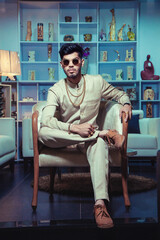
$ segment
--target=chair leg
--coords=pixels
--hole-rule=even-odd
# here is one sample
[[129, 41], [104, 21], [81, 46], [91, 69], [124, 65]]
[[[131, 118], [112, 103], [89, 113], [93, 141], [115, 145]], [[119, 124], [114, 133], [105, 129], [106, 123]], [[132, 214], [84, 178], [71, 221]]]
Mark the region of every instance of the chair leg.
[[53, 200], [54, 186], [54, 182], [57, 169], [56, 167], [52, 167], [54, 168], [50, 168], [50, 194], [49, 198], [52, 203]]
[[35, 211], [37, 207], [38, 192], [38, 187], [39, 173], [39, 166], [38, 164], [34, 164], [34, 182], [33, 191], [32, 206], [33, 211]]
[[129, 201], [128, 189], [128, 185], [127, 181], [128, 175], [128, 161], [127, 157], [128, 156], [122, 158], [122, 185], [123, 193], [124, 201], [125, 205], [127, 208], [131, 206], [130, 199]]

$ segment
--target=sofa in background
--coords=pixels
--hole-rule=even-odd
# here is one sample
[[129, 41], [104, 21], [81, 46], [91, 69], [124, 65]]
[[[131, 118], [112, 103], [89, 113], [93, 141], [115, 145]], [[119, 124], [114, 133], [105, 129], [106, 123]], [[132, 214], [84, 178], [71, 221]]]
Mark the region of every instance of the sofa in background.
[[1, 168], [9, 164], [12, 172], [14, 169], [14, 163], [16, 151], [15, 138], [15, 119], [13, 118], [0, 118], [0, 168]]
[[129, 121], [128, 132], [128, 147], [137, 151], [137, 155], [132, 157], [134, 158], [138, 158], [144, 160], [144, 159], [148, 159], [152, 161], [152, 163], [156, 160], [157, 152], [160, 148], [160, 118], [144, 118], [144, 114], [143, 110], [133, 110], [133, 115], [131, 121]]
[[26, 171], [28, 165], [28, 161], [32, 161], [33, 159], [33, 154], [34, 156], [33, 150], [33, 146], [32, 129], [32, 119], [30, 118], [25, 118], [27, 119], [23, 119], [22, 124], [22, 153], [24, 161], [24, 167]]

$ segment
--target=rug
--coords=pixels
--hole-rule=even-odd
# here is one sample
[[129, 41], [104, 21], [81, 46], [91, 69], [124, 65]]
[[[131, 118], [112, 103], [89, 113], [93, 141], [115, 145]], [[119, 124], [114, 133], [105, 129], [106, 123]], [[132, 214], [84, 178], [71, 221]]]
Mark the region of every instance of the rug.
[[[61, 179], [60, 180], [56, 174], [55, 180], [54, 191], [56, 193], [77, 195], [78, 194], [92, 195], [93, 193], [92, 185], [91, 180], [90, 173], [66, 173], [61, 175]], [[147, 191], [155, 188], [156, 186], [156, 182], [154, 179], [136, 175], [129, 175], [128, 182], [128, 189], [129, 193], [134, 193], [138, 192]], [[119, 173], [111, 173], [110, 180], [110, 191], [113, 195], [117, 195], [122, 194], [121, 174]], [[47, 176], [43, 176], [39, 177], [39, 190], [49, 192], [49, 187], [50, 175], [45, 175]], [[32, 182], [32, 188], [33, 186], [33, 180]]]

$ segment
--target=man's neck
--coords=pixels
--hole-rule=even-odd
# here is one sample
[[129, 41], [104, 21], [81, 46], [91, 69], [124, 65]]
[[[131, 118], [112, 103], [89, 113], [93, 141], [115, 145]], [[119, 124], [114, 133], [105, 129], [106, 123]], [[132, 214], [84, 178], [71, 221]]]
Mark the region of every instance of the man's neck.
[[71, 78], [67, 77], [68, 81], [69, 81], [74, 84], [79, 85], [77, 84], [81, 81], [82, 77], [82, 74], [81, 74], [75, 78]]

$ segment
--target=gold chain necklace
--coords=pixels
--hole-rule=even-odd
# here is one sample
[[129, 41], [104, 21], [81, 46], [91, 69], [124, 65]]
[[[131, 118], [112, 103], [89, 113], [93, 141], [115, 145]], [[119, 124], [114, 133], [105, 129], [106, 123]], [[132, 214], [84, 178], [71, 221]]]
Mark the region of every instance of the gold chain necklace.
[[[69, 89], [67, 83], [67, 79], [65, 79], [67, 88], [70, 95], [74, 96], [72, 97], [77, 97], [77, 98], [81, 96], [83, 94], [84, 90], [84, 85], [83, 88], [82, 92], [78, 95], [74, 95]], [[83, 76], [83, 78], [84, 78], [84, 77]], [[84, 81], [85, 81], [85, 80], [84, 79]]]
[[[68, 97], [70, 101], [74, 107], [79, 107], [83, 101], [84, 99], [86, 87], [86, 84], [84, 76], [83, 75], [84, 83], [83, 89], [81, 94], [77, 95], [77, 96], [72, 94], [69, 90], [68, 88], [67, 79], [65, 79], [65, 84]], [[83, 94], [81, 101], [80, 100], [79, 104], [75, 104], [71, 99], [69, 94], [70, 94], [74, 97], [78, 98], [79, 97]]]

